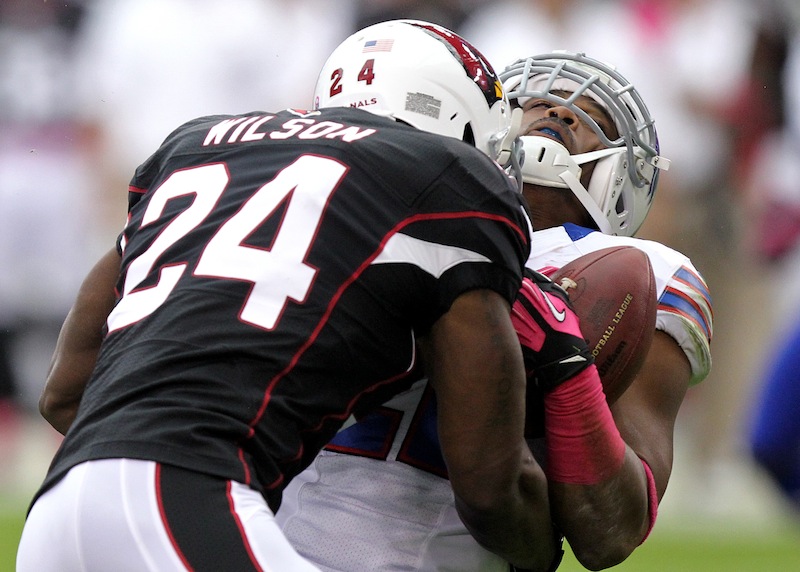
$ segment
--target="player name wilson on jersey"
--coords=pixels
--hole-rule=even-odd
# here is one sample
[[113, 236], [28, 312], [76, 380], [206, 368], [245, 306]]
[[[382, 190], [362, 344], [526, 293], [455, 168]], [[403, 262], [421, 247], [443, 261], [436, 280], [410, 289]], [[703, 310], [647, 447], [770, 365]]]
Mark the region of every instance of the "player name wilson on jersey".
[[[274, 125], [265, 125], [275, 119], [276, 115], [258, 115], [234, 117], [222, 120], [209, 130], [203, 142], [204, 147], [209, 146], [260, 141], [267, 137], [273, 140], [280, 140], [295, 137], [302, 140], [310, 140], [323, 138], [330, 139], [338, 139], [350, 143], [367, 137], [375, 133], [375, 129], [355, 126], [327, 120], [319, 121], [320, 111], [287, 110], [299, 117], [287, 120], [276, 129]], [[275, 130], [263, 130], [266, 126]]]

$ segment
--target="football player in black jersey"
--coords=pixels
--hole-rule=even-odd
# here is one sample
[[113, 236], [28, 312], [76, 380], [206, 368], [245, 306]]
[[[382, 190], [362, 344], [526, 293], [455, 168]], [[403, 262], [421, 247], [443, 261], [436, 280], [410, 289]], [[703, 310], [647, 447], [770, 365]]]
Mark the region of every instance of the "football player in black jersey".
[[351, 415], [359, 416], [411, 385], [423, 365], [439, 397], [439, 434], [460, 516], [478, 541], [519, 567], [544, 570], [556, 559], [556, 539], [549, 517], [546, 479], [523, 439], [525, 379], [520, 347], [509, 314], [529, 251], [529, 221], [516, 186], [497, 163], [509, 160], [517, 128], [498, 77], [477, 50], [449, 30], [423, 22], [394, 20], [356, 32], [336, 49], [319, 76], [315, 111], [290, 110], [197, 118], [177, 128], [136, 172], [129, 188], [129, 217], [116, 246], [91, 270], [63, 327], [40, 405], [44, 416], [66, 436], [31, 507], [20, 544], [17, 570], [316, 570], [293, 550], [273, 520], [285, 485], [308, 464]]

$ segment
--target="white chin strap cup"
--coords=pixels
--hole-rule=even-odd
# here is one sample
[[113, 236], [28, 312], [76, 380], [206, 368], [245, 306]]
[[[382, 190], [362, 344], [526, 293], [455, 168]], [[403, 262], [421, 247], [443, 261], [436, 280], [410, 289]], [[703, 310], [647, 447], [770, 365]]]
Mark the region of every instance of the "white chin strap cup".
[[527, 136], [519, 138], [523, 142], [524, 154], [522, 169], [522, 179], [524, 183], [535, 184], [549, 187], [570, 189], [596, 223], [602, 233], [612, 234], [611, 225], [589, 193], [581, 184], [580, 177], [582, 170], [580, 165], [618, 152], [613, 148], [599, 150], [574, 156], [570, 155], [567, 149], [557, 141], [541, 136]]
[[580, 179], [581, 168], [570, 155], [567, 149], [557, 141], [541, 136], [526, 136], [519, 139], [523, 142], [524, 156], [521, 169], [523, 182], [527, 183], [560, 188], [569, 188], [561, 176], [565, 171], [573, 174], [575, 178]]

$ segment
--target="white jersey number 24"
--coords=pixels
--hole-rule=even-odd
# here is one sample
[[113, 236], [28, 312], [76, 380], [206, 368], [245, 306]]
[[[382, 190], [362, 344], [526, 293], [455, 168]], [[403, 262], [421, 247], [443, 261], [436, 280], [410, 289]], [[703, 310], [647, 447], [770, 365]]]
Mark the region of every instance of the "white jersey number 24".
[[[204, 249], [193, 272], [194, 276], [252, 282], [253, 286], [243, 303], [239, 316], [242, 321], [267, 330], [274, 328], [289, 298], [302, 303], [310, 288], [317, 270], [304, 262], [329, 198], [346, 171], [345, 166], [334, 160], [317, 156], [302, 156], [278, 173], [276, 177], [256, 190], [235, 215], [223, 223]], [[181, 196], [194, 195], [194, 201], [164, 228], [148, 249], [129, 263], [121, 299], [109, 316], [107, 322], [109, 333], [128, 326], [148, 316], [164, 303], [188, 268], [188, 262], [165, 264], [158, 268], [158, 281], [152, 286], [139, 288], [164, 252], [203, 222], [213, 210], [230, 179], [225, 164], [216, 163], [175, 172], [154, 192], [145, 211], [141, 228], [153, 223], [161, 217], [167, 202]], [[242, 244], [283, 202], [287, 202], [281, 225], [269, 248], [256, 248]]]

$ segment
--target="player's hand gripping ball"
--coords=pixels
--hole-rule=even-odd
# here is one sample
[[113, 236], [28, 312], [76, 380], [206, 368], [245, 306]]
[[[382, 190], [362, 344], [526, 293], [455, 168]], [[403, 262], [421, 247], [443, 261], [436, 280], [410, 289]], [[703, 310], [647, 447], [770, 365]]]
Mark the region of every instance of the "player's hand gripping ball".
[[550, 278], [568, 292], [571, 305], [579, 318], [581, 330], [587, 340], [601, 378], [608, 403], [613, 404], [629, 386], [639, 371], [649, 351], [655, 331], [657, 303], [655, 279], [648, 256], [642, 251], [632, 246], [619, 246], [600, 250], [575, 259], [554, 273]]

